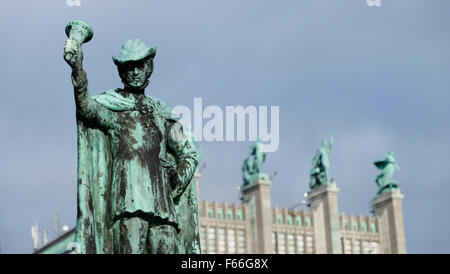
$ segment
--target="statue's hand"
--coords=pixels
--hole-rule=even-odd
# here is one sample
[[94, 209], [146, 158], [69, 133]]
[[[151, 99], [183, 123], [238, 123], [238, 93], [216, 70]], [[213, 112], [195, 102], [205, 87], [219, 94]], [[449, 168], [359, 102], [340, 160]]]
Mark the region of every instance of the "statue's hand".
[[172, 194], [171, 192], [172, 199], [176, 200], [180, 197], [184, 190], [182, 183], [179, 179], [178, 175], [174, 169], [172, 173], [171, 171], [169, 176], [172, 188]]
[[83, 54], [81, 47], [77, 41], [71, 39], [67, 39], [66, 42], [64, 50], [64, 58], [67, 63], [71, 66], [72, 69], [76, 69], [80, 70], [82, 68]]
[[173, 200], [176, 201], [180, 198], [184, 191], [184, 188], [180, 185], [179, 185], [173, 190], [171, 195]]

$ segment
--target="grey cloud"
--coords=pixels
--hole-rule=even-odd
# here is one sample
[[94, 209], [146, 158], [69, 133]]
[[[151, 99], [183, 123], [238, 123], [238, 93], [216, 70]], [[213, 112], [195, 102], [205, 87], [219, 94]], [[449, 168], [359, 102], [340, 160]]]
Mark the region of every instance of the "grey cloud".
[[[51, 213], [57, 209], [61, 212], [63, 223], [73, 226], [76, 212], [76, 143], [75, 113], [69, 69], [61, 57], [65, 38], [64, 27], [69, 20], [79, 18], [91, 23], [95, 33], [92, 41], [84, 45], [85, 65], [93, 94], [121, 85], [110, 56], [117, 54], [125, 39], [140, 37], [146, 44], [157, 44], [158, 51], [148, 93], [160, 98], [172, 106], [183, 105], [192, 106], [194, 97], [202, 97], [205, 105], [280, 105], [280, 146], [277, 152], [269, 154], [263, 169], [268, 173], [279, 171], [272, 185], [272, 204], [285, 207], [298, 203], [307, 187], [310, 162], [321, 140], [334, 132], [336, 142], [331, 155], [332, 173], [341, 189], [339, 204], [342, 212], [369, 214], [369, 203], [377, 188], [373, 180], [378, 172], [371, 162], [383, 156], [385, 151], [393, 149], [401, 169], [396, 176], [405, 195], [404, 208], [408, 252], [414, 253], [449, 252], [450, 240], [447, 235], [450, 186], [448, 164], [450, 128], [448, 121], [450, 77], [449, 38], [447, 34], [449, 2], [445, 0], [428, 1], [384, 0], [381, 8], [368, 8], [363, 1], [218, 1], [82, 1], [82, 7], [68, 8], [63, 1], [1, 1], [0, 77], [3, 97], [0, 103], [0, 217], [0, 239], [5, 253], [31, 252], [30, 225], [37, 221], [41, 227], [51, 227]], [[204, 160], [208, 165], [201, 176], [201, 199], [237, 202], [238, 194], [236, 187], [241, 183], [241, 164], [248, 151], [248, 142], [236, 143], [204, 143]]]

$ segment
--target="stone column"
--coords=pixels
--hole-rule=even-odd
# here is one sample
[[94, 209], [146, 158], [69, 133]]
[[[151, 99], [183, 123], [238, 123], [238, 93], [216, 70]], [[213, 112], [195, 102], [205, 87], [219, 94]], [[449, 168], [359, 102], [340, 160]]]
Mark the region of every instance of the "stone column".
[[313, 218], [316, 243], [315, 244], [316, 248], [315, 253], [340, 254], [341, 252], [340, 228], [338, 204], [338, 194], [339, 190], [334, 181], [329, 184], [320, 186], [310, 191], [309, 196], [309, 202]]
[[252, 242], [254, 247], [252, 252], [263, 254], [269, 254], [273, 253], [272, 232], [271, 213], [272, 215], [270, 196], [270, 191], [271, 181], [267, 178], [263, 178], [257, 180], [250, 184], [241, 187], [242, 195], [242, 202], [248, 206], [249, 212], [249, 217], [251, 236], [250, 242]]
[[404, 197], [401, 193], [399, 189], [392, 189], [394, 190], [377, 195], [372, 201], [374, 216], [379, 219], [379, 233], [381, 242], [381, 246], [383, 249], [383, 253], [392, 254], [402, 254], [406, 253], [406, 246], [403, 217], [402, 202]]
[[196, 170], [193, 177], [194, 177], [195, 182], [196, 186], [196, 194], [198, 204], [200, 202], [199, 193], [199, 186], [200, 172], [197, 171], [199, 170]]

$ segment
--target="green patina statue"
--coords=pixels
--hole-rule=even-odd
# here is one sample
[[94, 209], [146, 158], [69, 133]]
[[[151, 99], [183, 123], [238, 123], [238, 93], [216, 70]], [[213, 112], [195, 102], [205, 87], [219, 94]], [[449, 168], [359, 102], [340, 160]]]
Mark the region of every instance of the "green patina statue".
[[87, 77], [82, 65], [83, 57], [81, 45], [92, 38], [93, 32], [89, 25], [81, 21], [71, 21], [66, 28], [67, 39], [64, 51], [64, 59], [72, 69], [72, 80], [75, 98], [78, 141], [78, 201], [75, 241], [80, 247], [81, 253], [200, 253], [196, 188], [192, 178], [199, 161], [199, 156], [191, 139], [184, 134], [181, 124], [168, 106], [158, 99], [144, 94], [153, 70], [153, 61], [156, 51], [155, 46], [148, 47], [138, 39], [128, 40], [122, 47], [119, 54], [112, 58], [125, 87], [109, 90], [99, 95], [91, 97], [88, 87]]
[[385, 154], [386, 158], [385, 159], [373, 162], [378, 169], [382, 170], [382, 173], [377, 176], [375, 180], [376, 183], [379, 188], [377, 194], [378, 195], [382, 193], [390, 191], [393, 189], [398, 189], [398, 183], [392, 180], [394, 175], [395, 171], [399, 169], [399, 167], [396, 162], [394, 156], [394, 152], [388, 152]]
[[329, 141], [325, 140], [322, 142], [322, 146], [318, 149], [316, 154], [312, 161], [313, 167], [310, 172], [310, 181], [309, 185], [311, 190], [321, 185], [329, 184], [329, 173], [330, 165], [329, 154], [333, 145], [334, 141], [333, 139], [333, 135], [330, 135]]
[[244, 161], [242, 168], [243, 176], [243, 186], [248, 185], [257, 180], [262, 179], [267, 179], [267, 175], [261, 172], [261, 168], [262, 164], [265, 160], [266, 154], [263, 150], [263, 146], [258, 135], [256, 142], [251, 147], [248, 157]]

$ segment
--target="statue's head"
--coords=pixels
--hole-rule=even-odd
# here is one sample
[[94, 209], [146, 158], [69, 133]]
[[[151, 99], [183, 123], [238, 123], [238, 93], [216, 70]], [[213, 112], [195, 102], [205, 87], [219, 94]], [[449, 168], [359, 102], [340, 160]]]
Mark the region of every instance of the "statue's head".
[[393, 151], [385, 153], [386, 159], [390, 162], [394, 163], [396, 162], [394, 156], [394, 152]]
[[156, 47], [152, 46], [148, 48], [140, 39], [133, 39], [125, 42], [118, 56], [113, 56], [113, 61], [117, 66], [120, 77], [126, 88], [131, 89], [140, 89], [144, 88], [148, 85], [148, 81], [153, 71], [153, 59], [156, 53]]

